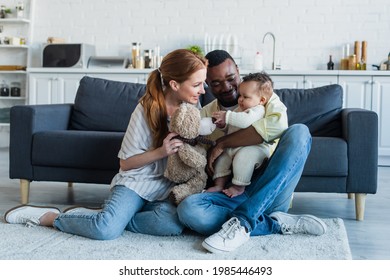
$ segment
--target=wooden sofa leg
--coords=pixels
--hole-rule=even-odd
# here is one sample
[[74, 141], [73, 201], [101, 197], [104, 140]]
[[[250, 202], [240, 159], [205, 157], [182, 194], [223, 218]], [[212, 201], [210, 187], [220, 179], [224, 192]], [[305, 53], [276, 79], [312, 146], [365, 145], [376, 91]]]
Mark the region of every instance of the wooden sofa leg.
[[365, 205], [366, 194], [364, 193], [356, 193], [355, 196], [355, 204], [356, 216], [356, 220], [361, 221], [365, 220], [364, 219]]
[[29, 201], [29, 195], [30, 185], [30, 181], [25, 179], [21, 179], [20, 181], [20, 185], [21, 203], [23, 204], [27, 204]]
[[355, 194], [353, 193], [348, 193], [348, 199], [354, 199]]
[[73, 187], [73, 182], [68, 182], [68, 187], [71, 188]]
[[293, 205], [294, 192], [291, 196], [290, 204], [289, 205], [289, 209], [292, 209]]

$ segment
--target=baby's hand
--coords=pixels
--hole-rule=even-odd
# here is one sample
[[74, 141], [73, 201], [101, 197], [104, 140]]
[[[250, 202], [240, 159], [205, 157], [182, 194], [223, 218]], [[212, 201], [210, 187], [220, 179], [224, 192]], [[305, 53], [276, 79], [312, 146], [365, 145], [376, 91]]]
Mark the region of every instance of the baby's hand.
[[214, 122], [218, 128], [224, 128], [226, 125], [226, 120], [225, 122], [226, 115], [226, 111], [217, 111], [212, 114], [212, 116], [215, 120]]

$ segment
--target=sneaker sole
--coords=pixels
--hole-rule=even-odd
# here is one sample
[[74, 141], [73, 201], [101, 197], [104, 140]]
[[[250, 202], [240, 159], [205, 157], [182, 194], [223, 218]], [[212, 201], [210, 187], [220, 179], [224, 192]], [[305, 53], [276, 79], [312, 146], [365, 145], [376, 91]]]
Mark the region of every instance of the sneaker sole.
[[61, 212], [60, 209], [59, 209], [55, 207], [39, 206], [31, 205], [27, 205], [27, 204], [25, 205], [20, 205], [12, 208], [5, 212], [4, 217], [5, 221], [8, 223], [7, 217], [9, 213], [20, 208], [26, 207], [39, 208], [51, 209], [54, 212], [58, 214], [62, 213]]
[[203, 241], [202, 244], [203, 247], [210, 252], [215, 253], [223, 253], [230, 252], [233, 250], [228, 251], [230, 250], [221, 250], [217, 248], [211, 246], [207, 243], [205, 242], [207, 241]]
[[312, 234], [319, 236], [326, 233], [327, 231], [327, 227], [325, 223], [322, 220], [315, 216], [307, 214], [300, 215], [290, 214], [282, 212], [276, 212], [273, 216], [271, 213], [270, 217], [273, 218], [274, 218], [278, 221], [280, 220], [276, 218], [278, 217], [276, 216], [280, 216], [305, 217], [310, 218], [314, 220], [321, 225], [324, 230], [325, 231], [321, 234], [317, 235], [318, 234]]

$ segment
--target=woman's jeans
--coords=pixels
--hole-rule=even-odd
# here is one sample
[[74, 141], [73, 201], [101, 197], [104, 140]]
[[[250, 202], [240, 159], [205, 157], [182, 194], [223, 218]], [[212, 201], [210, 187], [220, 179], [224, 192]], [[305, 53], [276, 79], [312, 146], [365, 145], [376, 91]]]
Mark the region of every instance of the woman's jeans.
[[163, 201], [149, 202], [143, 199], [133, 191], [123, 186], [114, 186], [111, 192], [110, 198], [106, 201], [101, 212], [95, 213], [64, 213], [59, 215], [54, 222], [54, 227], [64, 232], [100, 240], [108, 240], [117, 238], [126, 230], [134, 232], [155, 235], [180, 235], [184, 227], [178, 219], [176, 207], [168, 201]]
[[222, 225], [231, 217], [237, 217], [242, 225], [245, 226], [252, 235], [264, 235], [274, 233], [280, 233], [280, 225], [274, 220], [269, 217], [272, 212], [279, 211], [287, 212], [296, 186], [300, 178], [311, 147], [311, 136], [307, 127], [301, 124], [296, 124], [291, 126], [284, 132], [274, 153], [268, 162], [267, 166], [255, 175], [251, 183], [241, 195], [231, 198], [220, 192], [208, 192], [192, 195], [186, 198], [178, 207], [178, 213], [180, 221], [187, 227], [199, 233], [206, 235], [210, 235], [220, 230]]

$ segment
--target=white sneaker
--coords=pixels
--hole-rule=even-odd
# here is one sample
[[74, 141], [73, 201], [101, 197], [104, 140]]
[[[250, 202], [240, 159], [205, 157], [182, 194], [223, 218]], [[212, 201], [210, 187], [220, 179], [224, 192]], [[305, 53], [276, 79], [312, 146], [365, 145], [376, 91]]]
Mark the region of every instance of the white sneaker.
[[276, 220], [280, 224], [282, 233], [285, 234], [309, 234], [318, 236], [326, 233], [327, 228], [324, 222], [320, 219], [314, 216], [310, 215], [294, 215], [282, 212], [274, 212], [270, 214], [270, 217]]
[[5, 213], [4, 218], [8, 223], [13, 224], [24, 224], [28, 226], [36, 226], [41, 224], [39, 220], [45, 213], [51, 212], [59, 214], [60, 210], [54, 207], [33, 206], [27, 205], [23, 205], [12, 208]]
[[222, 229], [218, 232], [210, 236], [203, 241], [202, 246], [209, 251], [215, 253], [225, 252], [229, 252], [234, 250], [246, 242], [250, 239], [250, 234], [246, 232], [245, 228], [241, 225], [239, 220], [235, 216], [222, 225]]
[[64, 210], [63, 213], [72, 214], [91, 214], [98, 213], [102, 211], [102, 208], [84, 207], [76, 206], [72, 206], [74, 207], [70, 207]]

